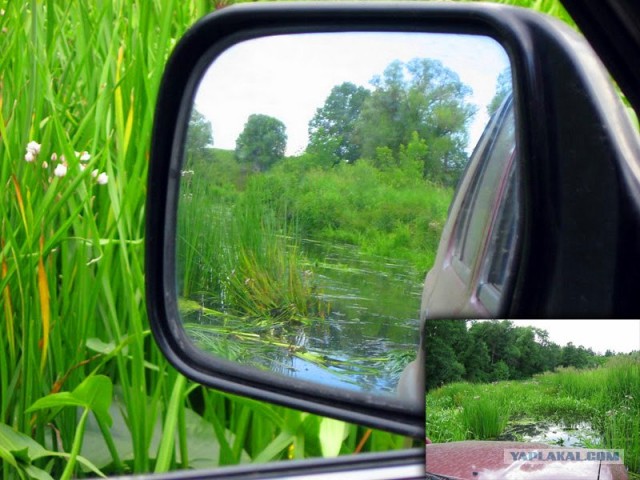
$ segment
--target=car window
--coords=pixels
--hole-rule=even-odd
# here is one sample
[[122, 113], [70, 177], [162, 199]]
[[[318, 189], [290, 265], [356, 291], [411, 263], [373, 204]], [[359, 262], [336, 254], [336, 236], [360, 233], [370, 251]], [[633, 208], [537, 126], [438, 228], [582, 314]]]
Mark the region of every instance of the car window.
[[519, 200], [519, 182], [516, 167], [516, 163], [512, 161], [509, 167], [509, 172], [502, 187], [504, 191], [496, 217], [493, 223], [478, 285], [477, 295], [484, 307], [491, 312], [498, 312], [502, 295], [502, 291], [515, 256], [518, 227], [520, 217]]
[[469, 276], [482, 250], [482, 241], [486, 236], [496, 205], [496, 197], [508, 163], [512, 156], [515, 148], [515, 122], [513, 110], [509, 109], [503, 116], [498, 127], [495, 132], [493, 141], [489, 143], [488, 153], [484, 155], [483, 164], [471, 189], [471, 193], [464, 201], [455, 241], [456, 246], [454, 255], [460, 260], [461, 265]]
[[519, 184], [517, 180], [518, 178], [514, 165], [512, 163], [507, 181], [506, 192], [501, 203], [500, 211], [491, 234], [489, 245], [490, 250], [485, 260], [485, 282], [499, 289], [503, 288], [509, 269], [510, 261], [513, 257], [518, 222], [519, 218], [518, 199], [517, 193]]

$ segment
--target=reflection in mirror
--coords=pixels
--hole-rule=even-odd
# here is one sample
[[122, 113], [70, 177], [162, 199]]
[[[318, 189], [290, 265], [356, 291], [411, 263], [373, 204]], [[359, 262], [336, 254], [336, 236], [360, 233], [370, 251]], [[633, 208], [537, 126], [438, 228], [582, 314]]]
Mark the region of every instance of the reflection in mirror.
[[214, 60], [202, 78], [197, 91], [186, 138], [178, 212], [177, 279], [181, 317], [187, 334], [199, 348], [217, 357], [285, 375], [340, 388], [399, 396], [402, 400], [423, 402], [424, 361], [418, 363], [420, 302], [425, 272], [431, 267], [456, 184], [490, 116], [511, 89], [508, 58], [502, 47], [490, 38], [463, 35], [378, 33], [285, 34], [237, 43]]

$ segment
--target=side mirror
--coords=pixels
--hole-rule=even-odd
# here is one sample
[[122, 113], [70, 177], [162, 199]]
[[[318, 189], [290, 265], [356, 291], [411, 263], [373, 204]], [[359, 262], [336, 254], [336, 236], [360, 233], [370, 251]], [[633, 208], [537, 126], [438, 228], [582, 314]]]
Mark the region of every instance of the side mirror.
[[[609, 316], [638, 314], [628, 282], [637, 277], [638, 243], [620, 228], [629, 220], [636, 227], [639, 143], [602, 66], [584, 41], [562, 24], [525, 10], [487, 5], [330, 3], [250, 5], [229, 7], [198, 22], [178, 43], [166, 67], [156, 109], [148, 188], [146, 252], [147, 303], [153, 333], [160, 348], [177, 369], [193, 380], [226, 391], [420, 438], [424, 437], [424, 321], [432, 316]], [[422, 292], [421, 272], [405, 260], [401, 262], [348, 250], [347, 241], [357, 242], [358, 231], [370, 242], [394, 239], [399, 250], [409, 243], [418, 249], [424, 271], [435, 263]], [[350, 218], [362, 230], [343, 228], [351, 208], [368, 202], [381, 215]], [[433, 212], [421, 203], [426, 195], [435, 195]], [[480, 215], [475, 208], [479, 197], [490, 207]], [[382, 183], [390, 187], [377, 197], [370, 193]], [[393, 207], [408, 198], [403, 216]], [[376, 238], [386, 228], [396, 235]], [[497, 208], [509, 197], [511, 209]], [[404, 198], [392, 192], [401, 185]], [[448, 200], [454, 199], [447, 222]]]

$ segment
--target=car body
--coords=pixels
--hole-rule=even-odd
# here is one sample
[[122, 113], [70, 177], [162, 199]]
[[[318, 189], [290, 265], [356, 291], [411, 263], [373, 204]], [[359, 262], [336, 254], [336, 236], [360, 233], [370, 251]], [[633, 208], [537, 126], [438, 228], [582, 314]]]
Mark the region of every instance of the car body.
[[[521, 460], [510, 462], [505, 461], [505, 449], [512, 451], [524, 450], [529, 453], [552, 449], [548, 445], [536, 443], [479, 441], [467, 441], [427, 445], [427, 480], [441, 480], [445, 478], [451, 480], [500, 480], [519, 479], [536, 480], [540, 479], [577, 480], [626, 480], [628, 476], [624, 465], [604, 463], [600, 461], [590, 461], [578, 462], [574, 461], [532, 462]], [[568, 453], [575, 450], [554, 447], [553, 452], [557, 454], [564, 451]]]
[[436, 318], [451, 317], [475, 318], [492, 317], [499, 309], [503, 289], [514, 258], [516, 249], [519, 208], [517, 157], [513, 100], [510, 95], [495, 113], [472, 154], [451, 206], [434, 265], [427, 275], [425, 281], [422, 302], [423, 316]]

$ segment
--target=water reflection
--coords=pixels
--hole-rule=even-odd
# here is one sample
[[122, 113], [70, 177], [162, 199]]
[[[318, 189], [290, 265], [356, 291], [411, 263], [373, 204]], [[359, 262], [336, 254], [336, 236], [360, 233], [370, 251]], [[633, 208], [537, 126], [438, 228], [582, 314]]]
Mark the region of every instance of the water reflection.
[[422, 284], [419, 273], [407, 262], [360, 253], [356, 247], [304, 240], [301, 245], [305, 257], [311, 260], [319, 298], [329, 306], [326, 318], [314, 319], [307, 324], [300, 322], [267, 325], [252, 325], [248, 318], [237, 318], [217, 310], [215, 305], [206, 308], [201, 301], [191, 309], [186, 303], [181, 308], [186, 329], [196, 345], [206, 351], [233, 361], [293, 377], [309, 380], [329, 386], [380, 393], [393, 393], [403, 368], [416, 356], [419, 332], [418, 316]]

